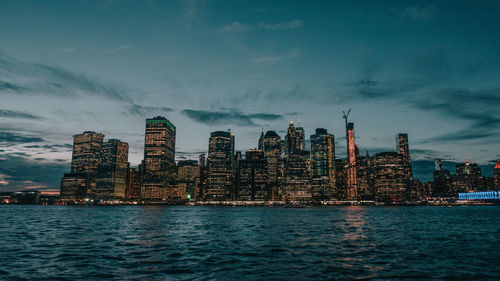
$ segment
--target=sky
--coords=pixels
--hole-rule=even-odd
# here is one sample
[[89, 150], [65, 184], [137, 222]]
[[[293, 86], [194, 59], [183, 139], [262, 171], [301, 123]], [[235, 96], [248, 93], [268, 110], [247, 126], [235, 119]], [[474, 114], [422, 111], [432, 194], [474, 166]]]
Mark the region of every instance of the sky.
[[209, 132], [230, 129], [236, 134], [236, 149], [243, 151], [256, 147], [261, 130], [276, 130], [283, 138], [291, 117], [297, 125], [298, 117], [308, 139], [316, 128], [324, 128], [335, 135], [337, 158], [345, 157], [345, 131], [342, 111], [352, 107], [349, 119], [355, 123], [356, 141], [362, 154], [395, 150], [395, 134], [408, 133], [415, 176], [423, 181], [432, 179], [433, 161], [439, 156], [453, 173], [455, 163], [470, 160], [481, 165], [484, 174], [490, 176], [495, 162], [500, 158], [500, 1], [220, 1], [210, 0], [160, 1], [51, 1], [3, 0], [0, 9], [0, 191], [38, 189], [48, 193], [58, 192], [61, 176], [70, 169], [72, 135], [89, 130], [105, 133], [106, 139], [117, 138], [130, 144], [129, 159], [133, 167], [139, 164], [143, 156], [145, 119], [159, 115], [167, 117], [177, 128], [176, 156], [178, 160], [197, 159], [199, 153], [207, 151]]

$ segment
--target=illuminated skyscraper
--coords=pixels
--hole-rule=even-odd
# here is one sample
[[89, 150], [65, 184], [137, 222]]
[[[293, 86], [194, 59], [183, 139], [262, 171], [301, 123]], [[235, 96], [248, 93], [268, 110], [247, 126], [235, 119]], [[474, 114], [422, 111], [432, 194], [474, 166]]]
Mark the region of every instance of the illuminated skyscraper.
[[311, 198], [311, 178], [310, 171], [308, 166], [309, 162], [309, 153], [304, 150], [304, 132], [302, 127], [295, 128], [291, 119], [286, 137], [286, 148], [284, 193], [285, 199], [293, 201], [298, 200], [307, 200]]
[[238, 160], [237, 179], [237, 199], [245, 201], [263, 201], [268, 199], [267, 170], [267, 163], [264, 157], [264, 152], [260, 150], [248, 150], [245, 155], [245, 159]]
[[311, 141], [312, 175], [316, 184], [319, 184], [320, 190], [320, 196], [325, 199], [330, 197], [334, 193], [335, 183], [335, 167], [334, 163], [335, 159], [335, 155], [334, 136], [327, 133], [327, 130], [322, 128], [317, 128], [315, 134], [310, 137]]
[[74, 135], [73, 149], [71, 169], [71, 173], [84, 173], [95, 174], [97, 171], [99, 161], [98, 158], [98, 152], [102, 144], [105, 135], [91, 131], [87, 131], [81, 134]]
[[233, 157], [234, 147], [234, 134], [224, 131], [217, 131], [211, 133], [209, 141], [208, 164], [207, 186], [205, 192], [205, 198], [208, 200], [223, 200], [230, 199], [231, 195]]
[[146, 201], [160, 201], [167, 200], [170, 196], [170, 189], [175, 189], [175, 156], [176, 128], [168, 119], [159, 116], [154, 118], [146, 120], [144, 159], [144, 167], [143, 182], [141, 192], [142, 199]]
[[410, 154], [408, 138], [408, 134], [404, 133], [401, 133], [396, 136], [396, 138], [397, 152], [400, 153], [403, 159], [403, 162], [406, 174], [408, 179], [412, 179], [413, 178], [412, 171], [412, 166]]
[[494, 167], [494, 185], [496, 190], [500, 190], [500, 160], [497, 160], [497, 162], [495, 166]]
[[357, 180], [356, 157], [356, 151], [354, 131], [354, 123], [346, 123], [346, 130], [347, 152], [346, 166], [347, 178], [347, 198], [351, 200], [356, 199], [358, 195], [357, 192]]
[[133, 200], [140, 200], [141, 194], [141, 173], [140, 169], [130, 168], [128, 169], [127, 180], [126, 195], [126, 199]]
[[129, 145], [128, 144], [115, 139], [111, 139], [106, 142], [104, 142], [99, 150], [99, 163], [96, 181], [95, 196], [105, 199], [118, 198], [124, 199], [126, 194], [126, 190], [128, 167], [129, 167], [128, 158]]
[[279, 135], [274, 131], [267, 131], [264, 136], [263, 141], [263, 149], [265, 158], [267, 162], [268, 176], [268, 181], [271, 186], [277, 186], [278, 180], [278, 163], [280, 159], [281, 155], [281, 139]]
[[61, 199], [74, 200], [81, 199], [92, 195], [96, 182], [95, 180], [99, 162], [98, 153], [103, 141], [105, 135], [91, 131], [87, 131], [81, 134], [74, 135], [71, 169], [71, 173], [66, 173], [61, 180], [61, 186], [60, 195]]
[[372, 158], [374, 185], [377, 200], [382, 201], [401, 201], [405, 199], [406, 187], [405, 183], [406, 177], [406, 172], [403, 158], [399, 153], [393, 152], [384, 152], [375, 154]]

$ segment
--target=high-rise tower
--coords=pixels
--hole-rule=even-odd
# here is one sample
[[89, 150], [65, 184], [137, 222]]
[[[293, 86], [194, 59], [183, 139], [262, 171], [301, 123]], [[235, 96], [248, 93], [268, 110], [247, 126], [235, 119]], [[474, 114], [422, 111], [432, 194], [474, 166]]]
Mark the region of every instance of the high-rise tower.
[[231, 192], [233, 160], [234, 142], [234, 134], [224, 131], [217, 131], [211, 133], [209, 141], [208, 162], [208, 168], [207, 185], [205, 195], [206, 200], [223, 200], [230, 199]]
[[124, 199], [126, 194], [127, 178], [127, 174], [129, 166], [128, 159], [129, 144], [116, 139], [111, 139], [103, 143], [99, 151], [99, 163], [96, 181], [95, 195], [100, 198], [108, 199], [115, 198], [120, 198]]
[[357, 180], [356, 157], [356, 149], [354, 131], [354, 123], [348, 121], [348, 116], [351, 110], [351, 109], [346, 113], [348, 114], [344, 113], [343, 118], [345, 119], [346, 131], [347, 155], [346, 163], [347, 181], [347, 195], [348, 199], [352, 200], [356, 199], [358, 195], [357, 188]]
[[397, 151], [401, 156], [403, 159], [403, 163], [406, 176], [407, 179], [411, 179], [413, 177], [412, 174], [412, 166], [409, 148], [408, 136], [409, 135], [405, 133], [401, 133], [397, 135], [396, 134], [396, 139]]
[[141, 196], [144, 201], [162, 201], [167, 199], [170, 189], [174, 188], [175, 172], [175, 154], [176, 132], [176, 127], [166, 118], [158, 116], [154, 118], [146, 120], [145, 144], [144, 153], [144, 169], [143, 182], [141, 190]]
[[74, 135], [71, 169], [71, 173], [66, 173], [61, 180], [61, 184], [60, 195], [61, 199], [70, 200], [79, 200], [91, 196], [94, 190], [96, 182], [96, 178], [99, 162], [98, 153], [105, 135], [91, 131], [87, 131], [81, 134]]
[[500, 160], [497, 160], [497, 162], [495, 166], [494, 167], [494, 185], [496, 190], [500, 190]]
[[312, 166], [312, 175], [316, 182], [320, 182], [322, 189], [322, 197], [329, 197], [335, 194], [335, 168], [334, 164], [335, 160], [335, 156], [334, 135], [328, 134], [326, 129], [318, 128], [315, 135], [311, 135], [311, 144]]

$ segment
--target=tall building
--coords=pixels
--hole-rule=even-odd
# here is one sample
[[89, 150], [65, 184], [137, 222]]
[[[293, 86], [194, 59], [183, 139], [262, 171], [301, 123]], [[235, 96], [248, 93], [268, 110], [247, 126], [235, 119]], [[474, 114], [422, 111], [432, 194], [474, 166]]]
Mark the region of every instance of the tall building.
[[320, 187], [319, 191], [321, 199], [328, 199], [334, 194], [335, 184], [335, 153], [334, 136], [327, 133], [327, 130], [322, 128], [317, 128], [315, 134], [310, 136], [311, 144], [312, 172], [313, 179]]
[[127, 179], [126, 195], [126, 199], [139, 201], [141, 198], [141, 173], [140, 169], [130, 168], [128, 168]]
[[485, 189], [482, 180], [481, 169], [479, 165], [475, 163], [470, 163], [468, 159], [466, 159], [465, 163], [460, 163], [456, 165], [456, 173], [452, 176], [453, 194], [454, 196], [461, 192], [478, 191]]
[[452, 190], [451, 187], [451, 175], [448, 169], [443, 169], [441, 159], [436, 159], [435, 164], [435, 169], [433, 173], [433, 175], [432, 192], [434, 196], [449, 196]]
[[201, 166], [205, 166], [206, 164], [206, 157], [205, 153], [203, 153], [199, 155], [199, 165]]
[[494, 167], [494, 186], [496, 190], [500, 190], [500, 160], [497, 160], [497, 162], [495, 166]]
[[400, 153], [403, 159], [403, 162], [406, 174], [408, 179], [412, 179], [413, 177], [412, 170], [412, 166], [410, 154], [408, 138], [408, 134], [404, 133], [401, 133], [396, 136], [397, 152]]
[[234, 134], [224, 131], [217, 131], [211, 133], [209, 141], [208, 162], [208, 170], [206, 188], [204, 196], [208, 200], [226, 200], [231, 198], [232, 176], [233, 157], [234, 149]]
[[85, 173], [94, 174], [97, 172], [99, 160], [98, 155], [99, 150], [103, 142], [104, 136], [103, 134], [98, 133], [91, 131], [86, 131], [86, 132], [72, 136], [74, 137], [72, 158], [71, 171], [73, 173]]
[[144, 158], [144, 163], [143, 182], [141, 190], [141, 194], [142, 200], [149, 201], [163, 201], [169, 199], [172, 189], [175, 189], [175, 156], [176, 128], [168, 119], [159, 116], [154, 118], [146, 120]]
[[372, 159], [374, 184], [376, 199], [380, 201], [401, 201], [405, 200], [406, 188], [405, 182], [406, 178], [406, 171], [404, 165], [404, 161], [401, 155], [395, 152], [383, 152], [375, 154]]
[[237, 199], [244, 201], [263, 201], [268, 199], [267, 170], [267, 162], [264, 156], [264, 152], [260, 150], [251, 150], [246, 151], [245, 158], [238, 161], [237, 178]]
[[178, 194], [179, 199], [185, 199], [190, 200], [199, 198], [201, 190], [202, 168], [196, 160], [184, 160], [178, 162], [177, 178]]
[[94, 193], [96, 197], [104, 199], [119, 198], [125, 199], [126, 194], [127, 176], [129, 166], [128, 159], [129, 144], [116, 139], [111, 139], [106, 142], [104, 142], [99, 150], [99, 164], [96, 179], [96, 187]]
[[346, 131], [347, 153], [346, 165], [347, 179], [347, 198], [351, 200], [358, 198], [357, 190], [358, 186], [357, 181], [356, 156], [356, 149], [354, 131], [354, 123], [349, 122], [348, 124], [346, 121]]
[[95, 188], [96, 180], [95, 182], [99, 161], [98, 153], [105, 135], [91, 131], [87, 131], [81, 134], [74, 135], [71, 169], [71, 173], [66, 173], [61, 180], [61, 186], [60, 195], [61, 199], [72, 200], [76, 200], [91, 196]]
[[274, 131], [267, 131], [264, 136], [263, 141], [263, 146], [264, 156], [267, 162], [268, 174], [268, 181], [271, 186], [276, 186], [278, 182], [278, 163], [281, 157], [281, 139], [279, 135]]
[[305, 151], [303, 130], [301, 127], [295, 128], [291, 119], [286, 137], [285, 181], [283, 188], [284, 189], [283, 194], [286, 200], [295, 201], [308, 200], [312, 197], [310, 168], [309, 153]]

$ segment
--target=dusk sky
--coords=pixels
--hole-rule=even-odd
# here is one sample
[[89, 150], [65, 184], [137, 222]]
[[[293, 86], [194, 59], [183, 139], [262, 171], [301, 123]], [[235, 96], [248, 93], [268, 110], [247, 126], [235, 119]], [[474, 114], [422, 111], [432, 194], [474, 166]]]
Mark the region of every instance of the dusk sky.
[[493, 163], [500, 158], [500, 1], [494, 1], [347, 1], [18, 1], [6, 0], [0, 6], [0, 192], [33, 188], [50, 192], [58, 191], [62, 174], [70, 170], [72, 135], [90, 130], [105, 134], [106, 139], [117, 138], [130, 144], [130, 163], [135, 167], [143, 158], [145, 119], [159, 115], [167, 117], [177, 128], [176, 159], [197, 159], [199, 153], [207, 151], [210, 131], [231, 129], [236, 134], [236, 148], [243, 151], [256, 147], [261, 130], [276, 130], [283, 138], [290, 119], [297, 121], [298, 111], [307, 138], [320, 126], [336, 136], [336, 156], [345, 158], [345, 129], [341, 111], [352, 107], [350, 119], [354, 123], [361, 154], [395, 150], [395, 134], [408, 133], [416, 178], [426, 181], [432, 179], [433, 159], [440, 156], [454, 174], [454, 163], [468, 160], [481, 164], [485, 175], [491, 176]]

